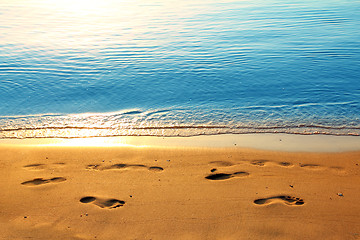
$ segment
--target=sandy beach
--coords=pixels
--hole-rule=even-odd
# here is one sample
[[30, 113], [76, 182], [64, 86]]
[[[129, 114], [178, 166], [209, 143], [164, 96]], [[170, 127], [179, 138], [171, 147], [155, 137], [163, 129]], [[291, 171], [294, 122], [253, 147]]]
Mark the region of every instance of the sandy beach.
[[263, 150], [240, 147], [173, 147], [100, 146], [47, 146], [37, 145], [3, 144], [0, 148], [0, 222], [1, 226], [0, 239], [185, 239], [360, 239], [360, 151], [322, 152]]
[[360, 240], [360, 15], [360, 1], [280, 1], [162, 0], [0, 0], [0, 240], [352, 240]]

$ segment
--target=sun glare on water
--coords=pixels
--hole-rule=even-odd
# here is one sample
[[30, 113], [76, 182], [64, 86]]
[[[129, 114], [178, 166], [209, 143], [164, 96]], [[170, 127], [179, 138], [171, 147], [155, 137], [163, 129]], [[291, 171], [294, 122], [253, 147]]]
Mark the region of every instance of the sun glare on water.
[[85, 12], [91, 10], [95, 10], [100, 8], [110, 2], [109, 1], [93, 0], [44, 0], [45, 5], [46, 4], [50, 4], [54, 7], [63, 10], [80, 13]]

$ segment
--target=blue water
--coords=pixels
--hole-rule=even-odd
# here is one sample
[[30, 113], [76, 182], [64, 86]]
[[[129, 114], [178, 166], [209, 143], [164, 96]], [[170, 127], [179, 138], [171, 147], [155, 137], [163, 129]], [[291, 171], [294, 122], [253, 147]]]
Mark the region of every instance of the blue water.
[[45, 137], [79, 137], [128, 135], [187, 136], [203, 134], [275, 132], [311, 134], [360, 135], [360, 1], [344, 0], [293, 1], [288, 0], [222, 1], [210, 0], [192, 1], [152, 0], [147, 1], [83, 0], [74, 1], [66, 0], [0, 0], [0, 138]]

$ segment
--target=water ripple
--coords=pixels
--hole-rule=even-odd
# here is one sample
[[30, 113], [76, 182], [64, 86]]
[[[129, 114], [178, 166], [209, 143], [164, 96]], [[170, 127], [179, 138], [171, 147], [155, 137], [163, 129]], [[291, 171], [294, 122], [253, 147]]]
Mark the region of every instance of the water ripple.
[[104, 135], [157, 135], [162, 136], [259, 132], [316, 133], [342, 135], [359, 135], [360, 89], [359, 79], [360, 55], [360, 20], [358, 12], [360, 5], [359, 1], [285, 1], [219, 1], [215, 0], [193, 1], [176, 1], [154, 0], [150, 2], [105, 0], [101, 1], [52, 1], [30, 0], [28, 1], [0, 1], [0, 114], [0, 137], [54, 137], [58, 134], [68, 137]]

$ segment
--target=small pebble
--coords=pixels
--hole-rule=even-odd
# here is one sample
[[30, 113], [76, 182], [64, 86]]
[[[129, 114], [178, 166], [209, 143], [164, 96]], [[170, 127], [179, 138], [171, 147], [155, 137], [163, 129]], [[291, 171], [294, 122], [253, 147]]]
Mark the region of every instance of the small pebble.
[[293, 185], [288, 185], [292, 188], [293, 188]]
[[24, 216], [25, 220], [27, 217], [28, 216]]

